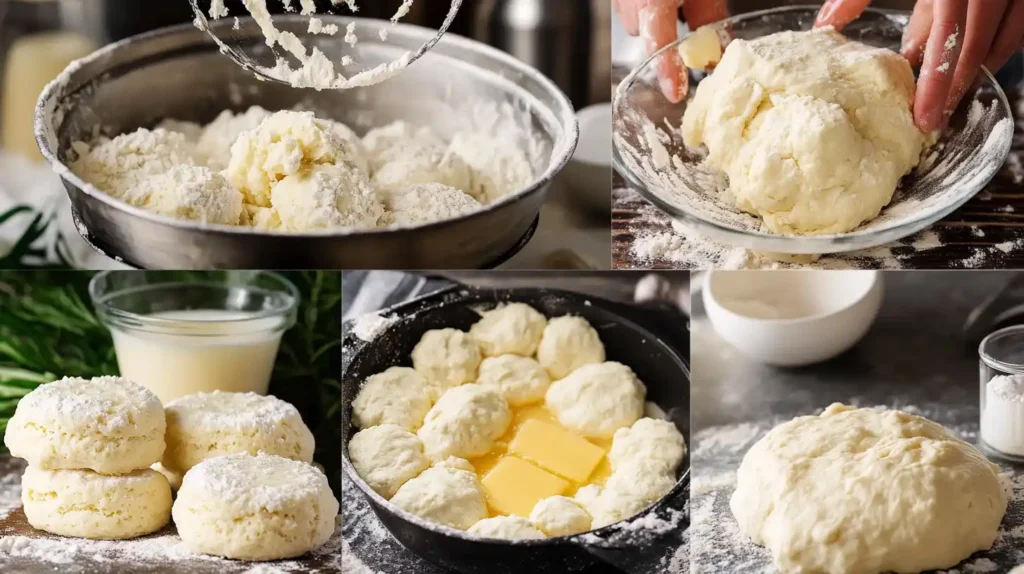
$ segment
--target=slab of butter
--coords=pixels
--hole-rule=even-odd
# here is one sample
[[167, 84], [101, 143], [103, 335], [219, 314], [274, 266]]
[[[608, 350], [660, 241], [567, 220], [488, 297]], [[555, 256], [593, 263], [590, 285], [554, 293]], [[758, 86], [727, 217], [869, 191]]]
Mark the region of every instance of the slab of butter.
[[686, 66], [692, 69], [704, 69], [713, 64], [717, 64], [722, 57], [722, 49], [716, 28], [712, 25], [706, 25], [699, 28], [687, 37], [678, 47], [679, 54]]
[[535, 463], [547, 470], [578, 484], [584, 484], [605, 455], [605, 451], [599, 447], [557, 425], [537, 420], [528, 420], [522, 425], [509, 445], [509, 452]]
[[569, 486], [569, 482], [515, 456], [505, 456], [498, 463], [481, 481], [490, 507], [500, 514], [509, 515], [513, 514], [528, 518], [534, 506], [540, 499], [564, 494]]

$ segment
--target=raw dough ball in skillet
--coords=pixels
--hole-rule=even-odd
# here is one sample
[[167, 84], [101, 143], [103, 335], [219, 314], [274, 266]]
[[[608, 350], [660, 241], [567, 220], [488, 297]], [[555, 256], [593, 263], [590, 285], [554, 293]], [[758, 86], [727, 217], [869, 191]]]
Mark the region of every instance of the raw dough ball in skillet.
[[587, 437], [611, 438], [617, 429], [630, 426], [643, 415], [646, 388], [629, 367], [616, 362], [606, 362], [582, 366], [566, 378], [553, 382], [546, 395], [546, 404], [563, 426]]
[[373, 489], [384, 497], [390, 499], [401, 486], [430, 466], [430, 462], [423, 453], [423, 444], [416, 435], [401, 427], [390, 423], [358, 431], [349, 442], [349, 454], [355, 468], [359, 474]]
[[603, 487], [585, 487], [577, 492], [576, 499], [588, 512], [593, 517], [592, 528], [597, 529], [632, 517], [648, 506], [660, 500], [674, 487], [677, 481], [674, 475], [665, 472], [659, 464], [644, 461], [613, 472]]
[[537, 360], [548, 372], [551, 378], [555, 380], [563, 378], [581, 366], [588, 364], [601, 363], [605, 361], [605, 348], [596, 330], [583, 317], [573, 316], [562, 316], [550, 320], [544, 330], [537, 352]]
[[591, 529], [592, 518], [579, 502], [564, 496], [553, 496], [541, 500], [535, 505], [530, 514], [529, 521], [550, 537], [565, 536], [585, 532]]
[[530, 357], [536, 352], [547, 321], [543, 315], [528, 305], [521, 303], [501, 304], [493, 309], [483, 313], [481, 319], [471, 327], [470, 333], [480, 346], [485, 356], [490, 357], [508, 354], [514, 354]]
[[450, 388], [475, 381], [481, 357], [479, 348], [466, 332], [447, 328], [427, 331], [414, 348], [411, 355], [414, 368], [419, 372], [434, 390], [436, 399]]
[[667, 472], [674, 474], [678, 468], [686, 452], [686, 445], [683, 437], [674, 424], [667, 421], [650, 418], [642, 418], [629, 427], [616, 430], [608, 457], [613, 471], [644, 461], [659, 465]]
[[464, 531], [487, 516], [487, 508], [483, 491], [476, 474], [468, 461], [451, 457], [426, 470], [418, 476], [405, 483], [391, 499], [392, 503], [413, 514]]
[[543, 400], [550, 383], [547, 373], [538, 362], [530, 358], [517, 355], [504, 355], [497, 357], [488, 357], [481, 363], [477, 380], [477, 384], [494, 387], [499, 390], [510, 405], [517, 406], [537, 402]]
[[406, 367], [392, 367], [382, 372], [367, 378], [353, 402], [353, 422], [359, 428], [366, 428], [387, 423], [392, 423], [412, 431], [420, 427], [426, 414], [431, 409], [432, 391], [422, 376], [413, 369]]
[[545, 534], [532, 525], [528, 520], [519, 516], [498, 516], [481, 520], [468, 529], [469, 533], [483, 537], [512, 540], [539, 539], [546, 538]]
[[493, 446], [496, 439], [503, 435], [511, 422], [511, 414], [508, 404], [497, 389], [476, 384], [467, 384], [449, 389], [428, 412], [417, 434], [423, 442], [426, 455], [435, 462], [452, 456], [470, 458], [487, 454]]

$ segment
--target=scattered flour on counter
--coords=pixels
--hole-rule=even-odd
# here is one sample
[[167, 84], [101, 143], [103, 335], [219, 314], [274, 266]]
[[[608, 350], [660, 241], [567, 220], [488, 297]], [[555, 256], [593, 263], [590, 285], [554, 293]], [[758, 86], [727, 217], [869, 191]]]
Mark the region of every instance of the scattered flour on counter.
[[371, 313], [360, 317], [356, 319], [353, 328], [353, 334], [359, 339], [366, 342], [372, 342], [375, 338], [398, 320], [397, 316], [388, 317], [382, 316], [376, 313]]

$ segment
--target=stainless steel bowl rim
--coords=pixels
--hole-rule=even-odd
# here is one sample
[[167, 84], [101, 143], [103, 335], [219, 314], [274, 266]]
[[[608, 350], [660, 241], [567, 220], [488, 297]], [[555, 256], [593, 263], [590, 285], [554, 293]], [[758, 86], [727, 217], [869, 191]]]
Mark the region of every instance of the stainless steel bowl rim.
[[[51, 123], [59, 101], [68, 94], [63, 93], [74, 76], [82, 67], [136, 42], [173, 35], [197, 29], [193, 24], [181, 24], [133, 36], [108, 45], [85, 57], [70, 64], [63, 73], [45, 87], [37, 103], [34, 121], [34, 136], [43, 156], [54, 172], [86, 194], [116, 209], [156, 224], [214, 234], [301, 238], [372, 236], [402, 231], [427, 229], [446, 226], [494, 211], [525, 196], [550, 183], [571, 159], [579, 140], [579, 127], [573, 106], [566, 95], [549, 79], [534, 68], [506, 53], [482, 43], [452, 34], [446, 34], [442, 41], [484, 53], [523, 73], [544, 86], [564, 106], [560, 111], [536, 107], [537, 112], [550, 114], [564, 131], [552, 147], [552, 155], [547, 168], [531, 185], [482, 208], [462, 216], [418, 225], [403, 225], [368, 230], [353, 228], [326, 229], [296, 233], [200, 222], [166, 216], [125, 203], [104, 192], [77, 176], [58, 156], [50, 140], [57, 141], [56, 127]], [[332, 15], [320, 18], [344, 25], [349, 22], [376, 21], [371, 19]], [[436, 34], [435, 30], [410, 24], [396, 24], [400, 28], [426, 35]], [[283, 21], [306, 20], [302, 15], [278, 16]], [[211, 24], [212, 27], [233, 26], [233, 20], [222, 20]], [[91, 78], [80, 84], [84, 86], [100, 78]], [[253, 21], [242, 17], [242, 21]]]
[[[779, 234], [757, 230], [741, 231], [694, 215], [667, 201], [648, 189], [635, 175], [622, 157], [618, 134], [613, 132], [613, 166], [627, 181], [630, 187], [672, 218], [686, 225], [692, 226], [714, 238], [747, 248], [765, 250], [758, 240], [774, 243], [779, 252], [813, 254], [836, 253], [879, 246], [908, 236], [927, 228], [953, 212], [967, 202], [997, 174], [998, 168], [988, 174], [978, 190], [961, 193], [948, 203], [923, 212], [912, 220], [897, 221], [879, 229], [853, 231], [841, 234], [819, 235], [795, 235]], [[613, 103], [613, 114], [622, 107], [630, 88], [644, 70], [665, 52], [676, 49], [693, 31], [688, 31], [674, 42], [657, 51], [635, 68], [617, 87]], [[786, 12], [796, 12], [821, 9], [819, 5], [791, 5], [744, 13], [719, 22], [718, 24], [728, 24]], [[981, 75], [994, 89], [997, 98], [1005, 111], [1011, 109], [1004, 91], [987, 68], [981, 67]], [[865, 11], [904, 23], [911, 15], [907, 11], [869, 7]], [[1009, 155], [1012, 141], [1008, 140], [999, 155], [1004, 160]], [[809, 247], [794, 245], [801, 242], [813, 245]]]

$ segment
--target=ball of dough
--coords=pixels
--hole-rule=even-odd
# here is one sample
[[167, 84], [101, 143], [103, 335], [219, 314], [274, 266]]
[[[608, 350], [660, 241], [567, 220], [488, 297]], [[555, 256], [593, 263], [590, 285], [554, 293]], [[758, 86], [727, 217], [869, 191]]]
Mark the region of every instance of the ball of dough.
[[33, 528], [59, 535], [93, 539], [129, 539], [161, 530], [169, 521], [171, 508], [171, 488], [164, 476], [150, 469], [138, 470], [124, 475], [105, 475], [86, 470], [45, 470], [29, 465], [22, 478], [22, 502], [27, 520]]
[[576, 500], [563, 496], [553, 496], [541, 500], [535, 505], [530, 514], [529, 521], [548, 536], [554, 537], [561, 536], [569, 536], [590, 530], [592, 520], [590, 515]]
[[426, 331], [414, 348], [411, 355], [413, 366], [434, 390], [436, 399], [450, 388], [475, 381], [481, 360], [481, 355], [478, 346], [465, 332], [454, 329], [438, 329]]
[[611, 438], [617, 429], [630, 426], [643, 415], [646, 388], [629, 367], [616, 362], [606, 362], [582, 366], [565, 378], [552, 383], [546, 394], [546, 404], [563, 426], [587, 437]]
[[390, 499], [401, 486], [430, 466], [430, 461], [423, 453], [423, 444], [416, 435], [397, 425], [385, 424], [358, 431], [349, 442], [349, 456], [357, 472], [374, 490], [384, 497]]
[[432, 403], [432, 390], [423, 377], [412, 368], [404, 367], [391, 367], [383, 372], [367, 378], [353, 402], [352, 409], [353, 423], [359, 428], [366, 428], [386, 423], [391, 423], [413, 431], [419, 428]]
[[122, 199], [132, 205], [166, 216], [193, 220], [206, 223], [238, 225], [243, 215], [243, 195], [220, 174], [208, 168], [184, 164], [175, 166], [166, 172], [145, 178], [127, 191]]
[[655, 464], [665, 472], [674, 475], [687, 451], [684, 438], [672, 422], [650, 418], [641, 418], [630, 427], [616, 430], [608, 457], [613, 471], [644, 461]]
[[444, 141], [428, 127], [416, 127], [404, 121], [399, 120], [384, 126], [372, 129], [364, 136], [362, 142], [370, 163], [370, 168], [374, 173], [388, 163], [395, 161], [407, 153], [407, 148], [418, 146], [439, 147], [444, 146]]
[[541, 539], [546, 537], [545, 534], [532, 525], [529, 520], [519, 516], [500, 516], [488, 518], [479, 521], [469, 528], [468, 532], [482, 537], [511, 540]]
[[547, 373], [538, 362], [530, 358], [517, 355], [502, 355], [484, 359], [480, 366], [477, 383], [484, 386], [490, 386], [498, 389], [510, 405], [516, 406], [542, 401], [551, 383]]
[[470, 333], [480, 346], [484, 356], [492, 357], [508, 354], [515, 354], [523, 356], [533, 356], [537, 349], [546, 324], [546, 317], [525, 303], [509, 303], [500, 305], [493, 309], [483, 313], [481, 319], [471, 327]]
[[334, 164], [317, 165], [287, 176], [273, 184], [270, 193], [271, 203], [285, 229], [299, 232], [319, 229], [342, 228], [371, 228], [376, 227], [384, 209], [377, 196], [363, 173], [350, 163], [340, 161]]
[[242, 114], [236, 114], [229, 110], [222, 111], [214, 121], [204, 127], [198, 138], [197, 147], [198, 153], [204, 164], [218, 171], [227, 168], [230, 161], [232, 146], [242, 133], [258, 128], [261, 123], [272, 114], [261, 106], [252, 106]]
[[973, 447], [930, 420], [902, 412], [858, 409], [834, 403], [819, 416], [802, 416], [776, 427], [746, 452], [737, 474], [737, 487], [729, 504], [742, 532], [769, 549], [779, 570], [834, 573], [859, 572], [913, 572], [950, 568], [977, 551], [991, 548], [1008, 503], [1000, 483], [997, 468]]
[[[529, 158], [520, 146], [510, 145], [488, 133], [479, 133], [471, 131], [463, 131], [454, 135], [448, 149], [458, 155], [470, 167], [472, 175], [472, 188], [464, 190], [484, 204], [496, 202], [507, 196], [524, 190], [534, 182], [534, 170]], [[515, 133], [522, 130], [518, 127], [507, 129], [506, 135]]]
[[139, 129], [134, 132], [120, 135], [111, 140], [101, 138], [92, 147], [82, 142], [75, 142], [72, 147], [79, 158], [70, 166], [73, 172], [87, 182], [113, 197], [120, 198], [142, 179], [166, 172], [179, 165], [197, 165], [195, 146], [183, 134], [163, 129]]
[[273, 396], [262, 396], [252, 392], [244, 393], [215, 391], [211, 393], [199, 393], [180, 398], [168, 404], [165, 410], [167, 419], [166, 441], [167, 446], [162, 463], [169, 470], [184, 473], [204, 460], [230, 454], [247, 453], [253, 455], [263, 452], [309, 463], [313, 459], [314, 437], [294, 406]]
[[347, 143], [350, 148], [349, 154], [347, 160], [365, 174], [370, 174], [370, 169], [367, 151], [360, 137], [349, 127], [342, 122], [326, 119], [318, 119], [325, 126], [337, 137]]
[[751, 40], [731, 41], [712, 75], [700, 83], [683, 119], [682, 134], [687, 146], [707, 145], [707, 163], [729, 175], [729, 194], [740, 209], [762, 217], [767, 228], [777, 233], [802, 234], [844, 233], [877, 216], [891, 198], [901, 177], [917, 166], [926, 138], [914, 124], [911, 106], [914, 95], [914, 78], [909, 63], [896, 53], [851, 41], [829, 27], [800, 32], [786, 31]]
[[373, 185], [386, 193], [414, 186], [428, 184], [438, 184], [464, 192], [472, 189], [472, 176], [469, 166], [456, 154], [446, 151], [444, 147], [428, 145], [421, 142], [413, 141], [401, 148], [399, 153], [375, 171], [372, 178]]
[[583, 317], [573, 316], [562, 316], [550, 320], [544, 330], [537, 352], [537, 360], [547, 371], [551, 378], [555, 380], [563, 378], [581, 366], [605, 362], [605, 349], [596, 330]]
[[69, 378], [40, 386], [22, 398], [7, 426], [5, 442], [12, 455], [27, 460], [29, 464], [43, 470], [88, 469], [104, 474], [128, 474], [135, 470], [147, 468], [160, 460], [165, 448], [164, 436], [166, 425], [163, 407], [156, 395], [144, 387], [121, 377], [98, 377], [93, 379]]
[[417, 516], [455, 528], [465, 530], [487, 516], [487, 508], [482, 488], [472, 466], [467, 461], [452, 457], [436, 464], [404, 484], [391, 500], [393, 504]]
[[475, 384], [467, 384], [449, 389], [427, 413], [422, 426], [417, 433], [424, 445], [424, 452], [431, 459], [436, 461], [452, 457], [470, 458], [483, 455], [489, 452], [497, 439], [505, 433], [511, 421], [511, 414], [508, 404], [499, 391], [493, 388]]
[[391, 190], [385, 190], [381, 193], [386, 211], [388, 225], [416, 225], [452, 219], [480, 209], [481, 205], [477, 200], [460, 190], [450, 186], [438, 183], [423, 183]]
[[632, 517], [650, 505], [657, 502], [672, 490], [677, 482], [675, 476], [664, 471], [659, 464], [644, 461], [614, 471], [603, 487], [581, 489], [577, 492], [576, 501], [582, 505], [592, 517], [592, 528], [597, 529]]
[[205, 460], [186, 473], [172, 508], [172, 515], [179, 534], [187, 549], [193, 552], [243, 560], [274, 560], [299, 556], [324, 544], [334, 533], [339, 504], [332, 493], [325, 475], [310, 464], [272, 455], [235, 454]]

